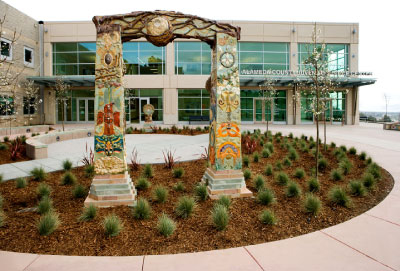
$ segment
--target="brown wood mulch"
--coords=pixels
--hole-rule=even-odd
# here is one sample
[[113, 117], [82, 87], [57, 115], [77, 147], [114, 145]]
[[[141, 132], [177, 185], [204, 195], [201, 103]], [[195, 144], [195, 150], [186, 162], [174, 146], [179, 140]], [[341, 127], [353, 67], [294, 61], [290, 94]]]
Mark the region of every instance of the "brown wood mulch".
[[2, 142], [1, 144], [3, 144], [7, 146], [7, 149], [3, 150], [0, 150], [0, 165], [4, 164], [13, 163], [31, 160], [30, 158], [26, 156], [25, 147], [25, 143], [23, 146], [23, 150], [20, 157], [19, 156], [16, 160], [12, 160], [10, 156], [10, 152], [11, 144], [10, 142]]
[[[393, 179], [387, 171], [382, 170], [382, 178], [374, 189], [364, 197], [351, 196], [352, 204], [350, 208], [332, 205], [327, 198], [328, 190], [335, 185], [347, 187], [349, 180], [360, 178], [366, 169], [364, 162], [360, 160], [358, 156], [348, 155], [354, 166], [351, 172], [344, 180], [336, 182], [329, 179], [330, 171], [339, 165], [331, 150], [323, 154], [329, 161], [328, 168], [322, 172], [319, 178], [321, 185], [321, 191], [315, 194], [321, 198], [323, 206], [321, 213], [315, 217], [304, 212], [302, 205], [306, 189], [306, 182], [310, 177], [314, 159], [311, 154], [303, 154], [299, 151], [300, 158], [290, 167], [283, 170], [294, 180], [294, 170], [298, 167], [304, 168], [308, 176], [302, 180], [296, 180], [301, 186], [303, 193], [300, 198], [286, 198], [284, 187], [277, 185], [273, 177], [263, 176], [267, 184], [275, 193], [277, 202], [268, 208], [273, 211], [279, 222], [273, 226], [264, 225], [259, 220], [260, 212], [267, 208], [257, 202], [255, 198], [234, 199], [230, 208], [230, 221], [226, 231], [216, 231], [209, 216], [214, 202], [209, 199], [204, 202], [199, 202], [193, 215], [187, 219], [178, 218], [174, 212], [178, 198], [184, 195], [193, 195], [193, 188], [200, 180], [206, 168], [205, 160], [179, 163], [176, 167], [182, 167], [186, 173], [180, 180], [185, 184], [186, 192], [176, 192], [172, 188], [178, 180], [173, 178], [171, 170], [159, 165], [154, 165], [155, 176], [150, 180], [152, 185], [148, 191], [138, 191], [138, 196], [147, 198], [151, 202], [152, 216], [147, 220], [137, 220], [133, 218], [129, 207], [119, 207], [107, 209], [100, 209], [98, 216], [91, 222], [78, 222], [84, 199], [73, 199], [71, 191], [72, 187], [59, 185], [63, 172], [50, 173], [46, 181], [52, 188], [52, 197], [55, 209], [60, 215], [61, 224], [55, 232], [48, 236], [40, 236], [36, 227], [40, 215], [34, 212], [17, 212], [21, 210], [36, 206], [38, 202], [35, 190], [39, 183], [31, 180], [26, 188], [17, 189], [14, 182], [10, 181], [0, 184], [0, 193], [4, 198], [4, 210], [7, 217], [6, 225], [0, 228], [0, 250], [46, 254], [77, 255], [109, 255], [113, 256], [165, 254], [204, 251], [256, 244], [288, 238], [308, 233], [343, 222], [366, 211], [383, 200], [393, 187]], [[254, 177], [262, 173], [268, 163], [274, 165], [276, 161], [286, 156], [288, 151], [275, 143], [275, 151], [270, 158], [261, 158], [259, 163], [251, 163], [250, 167]], [[102, 227], [102, 221], [105, 216], [114, 212], [123, 222], [123, 229], [117, 237], [106, 237]], [[158, 233], [156, 228], [158, 216], [164, 212], [176, 221], [177, 227], [173, 235], [167, 238]], [[158, 185], [162, 185], [168, 188], [169, 194], [167, 202], [163, 204], [152, 202], [152, 189]], [[91, 179], [84, 176], [83, 168], [72, 169], [81, 184], [89, 188]], [[250, 190], [255, 191], [253, 183], [251, 179], [246, 183]], [[137, 180], [140, 172], [132, 172], [132, 180]]]

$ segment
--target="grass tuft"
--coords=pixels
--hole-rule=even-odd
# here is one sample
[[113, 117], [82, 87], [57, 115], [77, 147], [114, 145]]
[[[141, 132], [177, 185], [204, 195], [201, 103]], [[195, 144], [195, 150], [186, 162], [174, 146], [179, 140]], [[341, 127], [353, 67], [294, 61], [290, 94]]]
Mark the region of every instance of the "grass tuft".
[[212, 219], [214, 226], [217, 230], [225, 230], [229, 222], [229, 215], [226, 207], [222, 205], [218, 204], [216, 204], [213, 209], [212, 212]]
[[351, 162], [347, 158], [343, 159], [339, 164], [339, 167], [344, 175], [348, 175], [350, 172], [353, 166]]
[[95, 174], [95, 169], [94, 165], [87, 165], [84, 170], [85, 170], [85, 176], [88, 177], [93, 177]]
[[276, 176], [276, 180], [279, 185], [286, 186], [288, 183], [290, 179], [289, 179], [288, 175], [284, 172], [279, 172]]
[[303, 205], [304, 209], [306, 213], [310, 213], [314, 215], [314, 216], [318, 214], [319, 213], [321, 209], [321, 204], [322, 206], [320, 199], [316, 196], [310, 193], [311, 194], [307, 194], [304, 200]]
[[243, 159], [243, 166], [245, 167], [249, 167], [250, 163], [250, 161], [248, 157], [249, 156], [244, 156]]
[[49, 235], [55, 231], [58, 227], [60, 224], [60, 222], [58, 214], [54, 212], [49, 212], [41, 216], [41, 217], [37, 225], [37, 229], [38, 229], [40, 235], [45, 236]]
[[135, 205], [132, 209], [132, 214], [134, 218], [142, 220], [144, 219], [148, 219], [150, 217], [151, 213], [151, 209], [150, 205], [146, 199], [142, 198], [140, 198], [137, 202], [136, 207]]
[[136, 188], [139, 190], [147, 190], [151, 185], [151, 184], [147, 179], [143, 177], [139, 177], [138, 181], [137, 179]]
[[47, 175], [45, 171], [42, 167], [34, 167], [30, 172], [30, 173], [35, 181], [42, 181], [46, 179], [47, 177]]
[[51, 193], [51, 189], [49, 185], [45, 183], [40, 183], [37, 188], [36, 191], [37, 194], [39, 198], [48, 197], [49, 197]]
[[114, 237], [118, 235], [123, 228], [122, 222], [120, 220], [115, 214], [111, 214], [111, 215], [106, 216], [103, 221], [103, 228], [106, 236], [110, 237]]
[[327, 159], [323, 158], [320, 158], [318, 161], [318, 168], [320, 171], [324, 171], [327, 168], [328, 164], [328, 163]]
[[26, 187], [28, 183], [26, 179], [27, 178], [17, 178], [15, 182], [16, 182], [16, 188], [24, 188]]
[[177, 169], [173, 169], [173, 177], [175, 178], [179, 178], [183, 177], [184, 173], [185, 173], [183, 168], [175, 168]]
[[168, 191], [165, 187], [161, 186], [156, 186], [154, 189], [153, 193], [155, 201], [159, 203], [165, 203], [167, 199], [168, 195]]
[[367, 157], [367, 156], [366, 152], [361, 152], [359, 156], [360, 160], [365, 161]]
[[74, 198], [82, 198], [86, 197], [87, 193], [86, 189], [83, 185], [79, 184], [78, 184], [74, 186], [72, 190], [72, 194]]
[[259, 218], [262, 223], [268, 225], [275, 225], [277, 222], [277, 220], [273, 212], [269, 210], [263, 210], [260, 215]]
[[318, 192], [320, 189], [320, 184], [318, 180], [314, 178], [312, 178], [307, 181], [307, 183], [308, 191], [311, 192]]
[[68, 159], [67, 159], [62, 162], [62, 166], [64, 170], [65, 171], [69, 171], [71, 170], [73, 165], [72, 161], [71, 161]]
[[340, 169], [334, 169], [333, 171], [332, 169], [330, 176], [333, 181], [339, 181], [343, 179], [343, 175]]
[[195, 186], [194, 190], [196, 198], [200, 201], [205, 201], [207, 198], [208, 197], [207, 186], [203, 184], [197, 184], [199, 185]]
[[245, 180], [249, 180], [251, 178], [251, 174], [252, 175], [250, 170], [249, 169], [245, 169], [243, 173]]
[[221, 195], [216, 202], [216, 203], [224, 206], [225, 206], [228, 210], [231, 204], [231, 201], [229, 196], [223, 195]]
[[158, 218], [157, 228], [160, 234], [161, 234], [166, 237], [172, 235], [176, 228], [176, 223], [164, 213]]
[[77, 180], [74, 174], [68, 171], [65, 173], [64, 174], [61, 179], [61, 185], [74, 185], [77, 181]]
[[351, 195], [352, 194], [354, 196], [360, 196], [362, 197], [366, 195], [366, 190], [362, 182], [357, 180], [352, 180], [351, 182], [350, 180], [348, 187]]
[[178, 199], [178, 203], [175, 209], [175, 212], [177, 216], [182, 218], [186, 218], [190, 217], [194, 210], [196, 206], [196, 203], [194, 199], [195, 198], [184, 196]]
[[50, 212], [53, 208], [53, 204], [52, 200], [48, 197], [43, 197], [39, 202], [37, 208], [38, 213], [43, 214]]
[[253, 182], [254, 186], [257, 190], [258, 191], [264, 189], [265, 185], [265, 182], [262, 176], [261, 175], [257, 175]]
[[265, 148], [264, 148], [262, 152], [262, 157], [265, 158], [269, 158], [271, 154], [269, 150]]
[[258, 151], [257, 153], [256, 151], [253, 155], [253, 162], [258, 163], [260, 158]]
[[349, 150], [349, 154], [354, 155], [358, 154], [357, 153], [357, 151], [355, 147], [351, 147]]
[[363, 185], [368, 189], [373, 189], [375, 187], [376, 183], [376, 181], [373, 175], [369, 173], [365, 173], [362, 178]]
[[271, 176], [273, 173], [273, 169], [272, 165], [268, 164], [265, 169], [264, 174], [267, 176]]
[[299, 179], [303, 179], [305, 176], [305, 172], [303, 168], [296, 168], [294, 176], [295, 177]]
[[185, 187], [183, 183], [181, 182], [177, 182], [179, 183], [176, 183], [173, 187], [174, 190], [178, 192], [182, 192], [185, 191]]
[[336, 186], [331, 189], [328, 194], [328, 198], [330, 201], [330, 202], [341, 206], [348, 207], [350, 206], [351, 202], [350, 198], [349, 198], [344, 189], [341, 188]]
[[368, 166], [367, 171], [368, 173], [372, 174], [377, 181], [380, 180], [381, 176], [382, 176], [380, 167], [376, 164], [378, 163], [373, 162]]
[[275, 196], [272, 190], [268, 189], [264, 189], [264, 190], [258, 192], [257, 197], [257, 201], [261, 204], [267, 206], [272, 204], [276, 201]]
[[144, 173], [142, 173], [144, 177], [148, 178], [152, 178], [154, 175], [154, 171], [151, 165], [150, 164], [146, 164], [144, 167], [143, 172]]
[[297, 197], [301, 195], [301, 191], [300, 187], [296, 182], [290, 181], [286, 189], [286, 196], [289, 197]]
[[287, 157], [285, 157], [283, 161], [283, 165], [286, 167], [290, 167], [292, 164], [291, 160]]
[[96, 217], [98, 210], [98, 208], [93, 204], [91, 204], [86, 207], [84, 207], [81, 216], [77, 219], [80, 221], [88, 221], [92, 220]]

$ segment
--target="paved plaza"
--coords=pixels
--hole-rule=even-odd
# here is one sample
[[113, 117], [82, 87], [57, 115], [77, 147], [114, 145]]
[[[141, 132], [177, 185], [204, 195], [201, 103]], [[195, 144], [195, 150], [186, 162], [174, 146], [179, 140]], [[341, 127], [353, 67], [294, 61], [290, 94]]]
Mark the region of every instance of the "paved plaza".
[[[328, 142], [334, 141], [339, 145], [354, 146], [359, 151], [366, 151], [374, 160], [391, 173], [395, 180], [394, 188], [380, 204], [363, 214], [341, 224], [298, 237], [262, 244], [215, 251], [169, 255], [157, 255], [122, 257], [78, 257], [25, 254], [9, 252], [0, 252], [0, 270], [105, 270], [304, 270], [400, 270], [400, 184], [400, 132], [384, 130], [378, 125], [362, 124], [358, 126], [328, 126]], [[162, 162], [162, 149], [176, 149], [176, 155], [181, 157], [181, 161], [197, 159], [208, 144], [208, 135], [191, 136], [159, 135], [127, 135], [128, 155], [136, 146], [142, 163], [156, 162]], [[56, 143], [49, 145], [49, 158], [45, 159], [0, 166], [0, 172], [7, 176], [23, 171], [27, 175], [30, 168], [41, 163], [48, 170], [60, 169], [62, 159], [69, 158], [76, 163], [81, 159], [86, 142], [91, 147], [92, 137]], [[286, 126], [274, 125], [269, 128], [273, 131], [280, 131], [284, 134], [291, 132], [296, 136], [303, 134], [315, 136], [315, 126]], [[260, 128], [265, 131], [265, 126], [243, 125], [243, 130]]]

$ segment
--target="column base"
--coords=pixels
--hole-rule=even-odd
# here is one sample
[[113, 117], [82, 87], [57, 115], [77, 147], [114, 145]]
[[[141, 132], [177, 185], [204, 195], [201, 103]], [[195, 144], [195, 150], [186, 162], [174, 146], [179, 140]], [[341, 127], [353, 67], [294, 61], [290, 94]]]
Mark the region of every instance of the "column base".
[[132, 182], [129, 174], [126, 171], [125, 174], [107, 175], [96, 175], [93, 179], [90, 189], [89, 194], [84, 203], [85, 206], [92, 204], [96, 206], [96, 207], [105, 208], [124, 205], [130, 206], [134, 206], [136, 203], [136, 190]]
[[202, 178], [202, 182], [206, 184], [209, 196], [212, 199], [218, 199], [222, 195], [228, 196], [232, 198], [247, 197], [252, 197], [253, 195], [251, 191], [247, 189], [244, 179], [243, 172], [240, 170], [227, 170], [217, 171], [211, 168], [207, 168]]

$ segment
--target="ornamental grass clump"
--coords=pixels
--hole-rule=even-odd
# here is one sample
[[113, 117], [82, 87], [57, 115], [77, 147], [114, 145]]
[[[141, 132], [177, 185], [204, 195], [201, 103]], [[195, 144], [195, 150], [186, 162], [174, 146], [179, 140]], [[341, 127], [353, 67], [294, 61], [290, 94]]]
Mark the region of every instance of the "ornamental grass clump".
[[185, 191], [185, 187], [183, 183], [181, 182], [177, 182], [179, 183], [176, 183], [173, 187], [174, 190], [178, 192], [182, 192]]
[[95, 169], [94, 165], [87, 165], [84, 170], [85, 172], [85, 176], [88, 177], [93, 177], [95, 174]]
[[337, 187], [334, 187], [329, 191], [328, 196], [329, 201], [334, 204], [346, 207], [349, 207], [351, 203], [351, 201], [350, 199], [343, 188], [339, 187], [335, 186]]
[[265, 185], [265, 182], [262, 176], [261, 175], [257, 175], [253, 182], [254, 186], [257, 190], [258, 191], [264, 189]]
[[150, 164], [146, 164], [143, 170], [143, 173], [142, 173], [144, 177], [148, 178], [152, 178], [154, 176], [154, 172], [153, 168]]
[[361, 197], [366, 195], [366, 190], [362, 182], [357, 180], [353, 180], [349, 182], [348, 188], [350, 192], [351, 195], [356, 196], [361, 196]]
[[287, 157], [285, 157], [283, 161], [283, 165], [286, 167], [290, 167], [292, 164], [291, 160]]
[[274, 146], [272, 142], [268, 142], [265, 144], [265, 148], [268, 149], [271, 154], [274, 152]]
[[265, 169], [264, 172], [265, 175], [267, 176], [271, 176], [273, 173], [273, 168], [271, 164], [268, 164]]
[[320, 171], [324, 171], [327, 168], [328, 164], [328, 163], [327, 159], [323, 158], [320, 158], [318, 161], [318, 168]]
[[249, 167], [250, 163], [250, 161], [248, 157], [249, 156], [244, 156], [243, 159], [243, 166], [245, 167]]
[[295, 161], [299, 159], [299, 156], [296, 150], [292, 147], [290, 149], [289, 147], [289, 152], [288, 156], [290, 160]]
[[197, 200], [201, 201], [205, 201], [207, 198], [208, 197], [207, 186], [203, 184], [198, 184], [194, 189], [195, 195], [197, 199]]
[[61, 179], [61, 185], [73, 185], [77, 183], [77, 179], [75, 175], [72, 172], [68, 171], [65, 173], [64, 174]]
[[137, 180], [136, 185], [137, 190], [147, 190], [151, 185], [151, 184], [146, 178], [142, 177], [141, 177]]
[[366, 152], [361, 152], [359, 156], [360, 160], [365, 161], [367, 157], [367, 156]]
[[58, 227], [60, 224], [59, 216], [57, 213], [53, 212], [49, 212], [43, 215], [42, 215], [37, 225], [37, 229], [38, 229], [40, 235], [45, 236], [49, 235], [55, 231]]
[[350, 153], [348, 154], [355, 155], [357, 154], [357, 151], [355, 147], [351, 147], [348, 152]]
[[132, 209], [132, 214], [135, 219], [143, 220], [146, 219], [150, 218], [151, 212], [151, 208], [149, 203], [146, 199], [142, 198], [140, 198], [137, 202], [136, 207], [135, 205]]
[[275, 165], [275, 169], [278, 170], [282, 170], [283, 168], [282, 162], [279, 160], [277, 161], [276, 161]]
[[368, 157], [365, 162], [366, 165], [369, 165], [373, 162], [371, 157]]
[[259, 161], [259, 157], [260, 159], [259, 155], [258, 151], [257, 153], [256, 151], [253, 155], [253, 162], [258, 163]]
[[194, 199], [195, 198], [184, 196], [178, 199], [178, 203], [175, 209], [175, 212], [177, 216], [182, 218], [186, 218], [190, 217], [196, 207], [196, 203]]
[[373, 175], [369, 173], [365, 173], [362, 178], [362, 181], [365, 188], [370, 189], [370, 190], [374, 188], [376, 184], [376, 181]]
[[185, 173], [183, 168], [175, 168], [177, 169], [173, 169], [173, 177], [175, 178], [179, 178], [183, 177], [184, 173]]
[[269, 158], [270, 156], [271, 155], [269, 150], [265, 148], [262, 150], [262, 157], [265, 158]]
[[279, 185], [286, 186], [288, 183], [290, 179], [289, 178], [287, 174], [283, 172], [279, 172], [276, 176], [276, 180]]
[[339, 167], [344, 175], [348, 175], [350, 172], [353, 166], [349, 159], [344, 159], [339, 163]]
[[8, 148], [8, 146], [6, 144], [0, 143], [0, 150], [7, 150]]
[[305, 172], [303, 168], [296, 168], [294, 175], [294, 177], [298, 178], [299, 179], [303, 179], [305, 176]]
[[45, 183], [40, 183], [37, 188], [36, 191], [37, 194], [39, 198], [48, 197], [49, 197], [51, 193], [51, 189], [49, 185]]
[[321, 203], [320, 199], [316, 196], [310, 193], [308, 194], [307, 194], [303, 202], [303, 207], [306, 213], [310, 213], [315, 216], [320, 212], [322, 204]]
[[103, 221], [103, 227], [105, 235], [109, 237], [114, 237], [118, 235], [121, 231], [123, 229], [123, 225], [119, 218], [114, 214], [112, 214], [107, 216], [106, 216]]
[[307, 181], [307, 187], [309, 192], [318, 192], [320, 189], [320, 184], [318, 180], [314, 178], [312, 178]]
[[79, 184], [78, 184], [74, 186], [72, 190], [72, 194], [74, 198], [82, 198], [86, 197], [87, 193], [86, 189], [83, 185]]
[[336, 148], [336, 143], [332, 142], [331, 142], [330, 146], [332, 149]]
[[37, 208], [37, 212], [41, 214], [43, 214], [47, 213], [53, 209], [53, 203], [51, 199], [52, 198], [47, 197], [43, 197], [39, 202]]
[[164, 213], [158, 218], [157, 229], [159, 232], [161, 234], [166, 237], [172, 235], [176, 228], [176, 223]]
[[221, 195], [216, 202], [216, 204], [219, 204], [224, 206], [229, 210], [231, 203], [230, 197], [225, 195]]
[[155, 201], [159, 203], [165, 203], [167, 199], [168, 195], [168, 191], [165, 187], [161, 186], [156, 186], [154, 189], [153, 193]]
[[367, 171], [368, 173], [372, 174], [377, 181], [381, 179], [381, 175], [382, 176], [380, 167], [374, 162], [373, 162], [368, 166]]
[[227, 208], [224, 206], [219, 204], [215, 204], [212, 210], [212, 219], [214, 226], [217, 230], [225, 230], [229, 222], [229, 214]]
[[26, 179], [24, 178], [17, 178], [15, 182], [16, 188], [24, 188], [26, 187], [28, 183]]
[[62, 162], [62, 166], [65, 172], [66, 171], [70, 171], [72, 169], [73, 163], [68, 159], [67, 159]]
[[88, 206], [84, 207], [81, 216], [77, 219], [80, 221], [88, 221], [92, 220], [96, 217], [98, 210], [98, 208], [93, 204], [89, 204]]
[[297, 197], [301, 195], [301, 191], [300, 187], [296, 182], [290, 181], [286, 189], [286, 196], [289, 197]]
[[343, 152], [347, 152], [347, 147], [345, 145], [341, 145], [340, 148]]
[[263, 210], [260, 215], [259, 218], [262, 223], [268, 225], [275, 225], [277, 222], [277, 220], [274, 213], [272, 211], [268, 210]]
[[264, 189], [264, 190], [259, 191], [257, 195], [257, 201], [261, 204], [267, 206], [272, 204], [276, 201], [275, 196], [272, 190], [268, 189]]
[[42, 167], [34, 167], [30, 172], [30, 173], [32, 176], [34, 181], [42, 181], [46, 179], [47, 177], [47, 175], [45, 171]]
[[245, 169], [243, 173], [245, 180], [249, 180], [251, 178], [251, 174], [252, 175], [250, 170], [249, 169]]
[[343, 179], [343, 175], [340, 169], [334, 169], [331, 171], [330, 178], [334, 181], [341, 181]]

